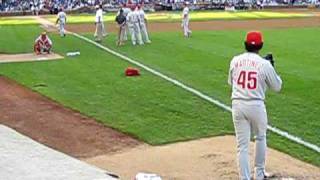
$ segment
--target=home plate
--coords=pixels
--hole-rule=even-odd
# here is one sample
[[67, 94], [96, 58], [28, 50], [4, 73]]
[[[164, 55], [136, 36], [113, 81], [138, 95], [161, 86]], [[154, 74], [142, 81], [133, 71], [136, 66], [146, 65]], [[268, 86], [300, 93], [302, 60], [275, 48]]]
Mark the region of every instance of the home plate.
[[39, 61], [56, 60], [64, 58], [64, 57], [58, 54], [53, 53], [41, 55], [37, 55], [33, 53], [28, 53], [26, 54], [0, 54], [0, 63], [4, 63], [19, 62], [24, 62]]
[[19, 133], [12, 129], [0, 124], [0, 175], [1, 179], [10, 180], [15, 180], [19, 179], [28, 180], [44, 179], [49, 180], [114, 180], [116, 179], [108, 175], [106, 171], [93, 166], [52, 149], [41, 144]]

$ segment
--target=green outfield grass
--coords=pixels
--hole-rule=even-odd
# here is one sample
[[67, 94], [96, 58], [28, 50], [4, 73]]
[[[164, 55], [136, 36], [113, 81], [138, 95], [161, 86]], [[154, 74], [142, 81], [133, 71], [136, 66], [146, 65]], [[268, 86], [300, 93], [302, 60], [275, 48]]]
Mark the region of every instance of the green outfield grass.
[[34, 24], [38, 24], [38, 23], [35, 19], [31, 18], [25, 18], [21, 19], [20, 17], [0, 17], [0, 26], [3, 25], [23, 25]]
[[[142, 76], [137, 78], [126, 78], [123, 74], [124, 70], [129, 64], [91, 45], [73, 37], [61, 38], [57, 35], [52, 35], [56, 52], [64, 54], [69, 51], [80, 50], [82, 56], [67, 58], [61, 61], [29, 63], [0, 64], [0, 73], [14, 79], [28, 87], [45, 95], [67, 106], [77, 110], [107, 125], [154, 145], [218, 135], [233, 133], [233, 127], [230, 113], [222, 110], [167, 82], [142, 70]], [[272, 51], [276, 58], [276, 66], [284, 81], [284, 88], [282, 94], [269, 93], [267, 99], [270, 123], [279, 128], [320, 146], [319, 99], [319, 55], [316, 44], [320, 41], [319, 28], [304, 28], [300, 29], [264, 30], [266, 44], [262, 53]], [[191, 86], [225, 103], [230, 105], [230, 89], [226, 83], [229, 62], [233, 56], [243, 51], [242, 43], [245, 31], [214, 31], [210, 32], [194, 32], [192, 39], [184, 39], [180, 32], [155, 33], [151, 34], [153, 44], [133, 47], [129, 44], [120, 48], [115, 47], [115, 37], [112, 33], [103, 44], [125, 54]], [[7, 52], [12, 53], [32, 51], [32, 42], [41, 30], [35, 26], [3, 26], [0, 30], [0, 44], [7, 44], [0, 47], [0, 52]], [[269, 146], [280, 150], [300, 159], [320, 166], [320, 158], [319, 154], [287, 140], [274, 134], [268, 134]], [[40, 83], [48, 85], [44, 87], [35, 86]], [[17, 46], [18, 38], [21, 43]]]
[[[125, 68], [131, 65], [121, 61], [117, 58], [110, 55], [74, 37], [69, 36], [63, 39], [56, 35], [51, 35], [54, 45], [54, 50], [60, 54], [64, 55], [69, 51], [80, 50], [81, 56], [69, 58], [58, 61], [28, 63], [0, 64], [0, 73], [14, 79], [30, 88], [43, 94], [71, 108], [79, 111], [88, 116], [96, 118], [100, 122], [129, 134], [151, 144], [160, 144], [196, 138], [226, 134], [233, 134], [233, 129], [229, 113], [222, 111], [218, 108], [168, 83], [163, 80], [143, 71], [141, 77], [133, 78], [126, 78], [124, 75]], [[0, 44], [7, 44], [0, 47], [0, 52], [12, 53], [27, 52], [32, 52], [33, 38], [36, 38], [41, 29], [35, 26], [7, 26], [0, 29], [0, 35], [4, 34], [7, 36], [0, 36]], [[48, 88], [38, 87], [37, 84], [46, 84]], [[24, 44], [15, 45], [18, 40]]]

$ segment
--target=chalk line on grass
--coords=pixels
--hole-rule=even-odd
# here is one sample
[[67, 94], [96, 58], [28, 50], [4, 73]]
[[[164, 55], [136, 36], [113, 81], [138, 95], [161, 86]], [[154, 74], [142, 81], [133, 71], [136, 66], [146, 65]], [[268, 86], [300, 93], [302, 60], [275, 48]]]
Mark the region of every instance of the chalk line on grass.
[[[83, 36], [76, 33], [71, 33], [75, 36], [100, 48], [118, 57], [139, 67], [144, 69], [149, 72], [166, 80], [182, 88], [187, 91], [188, 91], [201, 98], [229, 112], [232, 112], [232, 108], [223, 103], [187, 85], [186, 85], [179, 81], [163, 74], [162, 73], [151, 68], [139, 62], [132, 59], [113, 50], [102, 45]], [[268, 130], [269, 130], [279, 135], [299, 144], [300, 144], [317, 152], [320, 153], [320, 147], [314, 144], [305, 141], [299, 137], [292, 135], [287, 132], [275, 127], [268, 125]]]

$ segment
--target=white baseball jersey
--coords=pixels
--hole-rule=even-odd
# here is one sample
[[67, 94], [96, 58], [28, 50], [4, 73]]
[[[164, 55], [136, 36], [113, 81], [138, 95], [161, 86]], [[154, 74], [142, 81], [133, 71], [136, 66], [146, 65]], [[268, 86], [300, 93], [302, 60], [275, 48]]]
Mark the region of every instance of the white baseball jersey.
[[145, 13], [143, 9], [142, 9], [138, 10], [137, 14], [138, 12], [139, 22], [143, 24], [145, 23]]
[[126, 16], [131, 12], [131, 9], [127, 7], [126, 7], [124, 8], [123, 9], [123, 15]]
[[66, 20], [66, 13], [62, 11], [60, 11], [57, 16], [58, 20], [59, 18], [59, 23], [65, 24]]
[[182, 16], [184, 18], [182, 19], [189, 20], [189, 8], [187, 7], [186, 6], [183, 10]]
[[129, 25], [131, 25], [138, 22], [138, 17], [136, 13], [134, 12], [136, 11], [132, 11], [128, 13], [127, 17], [127, 21]]
[[138, 23], [140, 19], [139, 16], [139, 11], [136, 7], [136, 11], [135, 9], [133, 13], [135, 22]]
[[233, 58], [230, 64], [228, 83], [232, 86], [232, 99], [245, 100], [265, 100], [265, 93], [268, 87], [269, 88], [277, 92], [281, 90], [282, 82], [281, 78], [279, 77], [270, 63], [255, 53], [247, 52]]
[[96, 12], [95, 21], [97, 23], [103, 22], [103, 10], [102, 9], [98, 9]]

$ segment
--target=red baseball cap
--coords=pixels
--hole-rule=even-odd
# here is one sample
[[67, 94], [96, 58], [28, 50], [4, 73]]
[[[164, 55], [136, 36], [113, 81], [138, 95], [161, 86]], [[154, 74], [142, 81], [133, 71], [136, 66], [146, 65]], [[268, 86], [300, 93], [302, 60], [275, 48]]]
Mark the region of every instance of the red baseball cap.
[[252, 32], [248, 32], [246, 36], [246, 42], [247, 44], [256, 45], [261, 45], [263, 42], [262, 33], [258, 31], [250, 31]]

